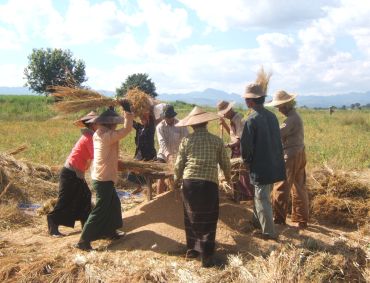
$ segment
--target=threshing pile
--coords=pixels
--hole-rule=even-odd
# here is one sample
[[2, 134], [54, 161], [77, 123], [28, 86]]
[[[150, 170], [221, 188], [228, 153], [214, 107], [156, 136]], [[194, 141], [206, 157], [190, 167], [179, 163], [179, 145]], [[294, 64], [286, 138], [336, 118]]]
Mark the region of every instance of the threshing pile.
[[0, 228], [7, 228], [22, 225], [32, 222], [30, 218], [18, 209], [20, 205], [35, 203], [41, 203], [51, 198], [57, 197], [58, 191], [58, 173], [53, 171], [50, 167], [16, 159], [14, 155], [21, 150], [17, 150], [13, 152], [0, 153]]
[[316, 170], [312, 172], [309, 184], [309, 188], [311, 205], [311, 213], [314, 218], [320, 221], [327, 222], [348, 227], [354, 227], [366, 224], [370, 218], [370, 187], [366, 183], [358, 181], [349, 173], [341, 172], [332, 170], [331, 168], [326, 167], [319, 170]]

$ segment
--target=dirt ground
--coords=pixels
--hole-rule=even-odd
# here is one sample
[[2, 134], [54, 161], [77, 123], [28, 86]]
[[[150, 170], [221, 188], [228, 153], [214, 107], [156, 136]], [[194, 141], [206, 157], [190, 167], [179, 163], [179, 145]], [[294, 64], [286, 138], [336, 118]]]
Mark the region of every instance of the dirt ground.
[[[83, 252], [74, 248], [73, 244], [77, 243], [81, 231], [79, 224], [73, 229], [61, 227], [60, 231], [67, 236], [60, 238], [53, 238], [48, 235], [45, 218], [35, 215], [33, 225], [17, 229], [0, 232], [0, 280], [7, 282], [124, 282], [132, 281], [143, 282], [211, 282], [220, 276], [227, 282], [250, 282], [257, 279], [257, 275], [248, 279], [251, 273], [242, 273], [243, 268], [253, 267], [257, 260], [263, 260], [267, 266], [273, 255], [283, 256], [285, 250], [295, 254], [299, 260], [314, 260], [319, 254], [323, 257], [317, 268], [304, 275], [301, 269], [298, 279], [305, 281], [339, 281], [351, 278], [353, 282], [365, 282], [369, 271], [369, 226], [358, 229], [348, 229], [319, 224], [312, 221], [307, 230], [299, 231], [289, 220], [286, 226], [276, 225], [280, 235], [278, 241], [260, 239], [253, 234], [253, 229], [250, 221], [252, 217], [252, 202], [234, 203], [222, 193], [220, 199], [220, 215], [217, 231], [217, 256], [226, 263], [223, 267], [207, 269], [200, 268], [200, 261], [187, 261], [183, 256], [186, 249], [183, 219], [183, 209], [180, 195], [175, 192], [167, 192], [149, 202], [145, 202], [123, 213], [124, 225], [122, 230], [127, 233], [124, 238], [112, 242], [104, 240], [93, 242], [94, 252]], [[243, 262], [237, 272], [228, 273], [239, 256]], [[325, 264], [326, 257], [330, 258], [330, 262]], [[239, 279], [243, 274], [248, 277]], [[239, 274], [236, 279], [233, 274]], [[270, 282], [267, 279], [260, 282]], [[293, 259], [291, 264], [295, 264]]]

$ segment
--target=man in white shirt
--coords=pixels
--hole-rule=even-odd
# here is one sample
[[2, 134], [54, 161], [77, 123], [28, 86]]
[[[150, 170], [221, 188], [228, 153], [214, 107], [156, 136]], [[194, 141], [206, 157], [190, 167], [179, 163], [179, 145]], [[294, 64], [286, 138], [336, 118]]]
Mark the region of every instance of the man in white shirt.
[[[156, 128], [156, 132], [159, 145], [159, 148], [157, 156], [157, 161], [165, 163], [175, 161], [178, 150], [182, 139], [188, 135], [188, 131], [186, 127], [175, 127], [175, 124], [179, 121], [175, 118], [177, 114], [174, 110], [174, 107], [171, 105], [167, 105], [164, 110], [164, 120], [159, 123]], [[157, 186], [157, 194], [164, 192], [165, 188], [164, 179], [159, 179]]]

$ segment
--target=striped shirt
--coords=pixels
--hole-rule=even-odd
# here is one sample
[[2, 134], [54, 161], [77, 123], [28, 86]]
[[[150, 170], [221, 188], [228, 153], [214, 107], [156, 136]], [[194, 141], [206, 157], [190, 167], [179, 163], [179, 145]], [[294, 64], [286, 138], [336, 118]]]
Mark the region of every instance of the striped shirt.
[[165, 120], [159, 123], [156, 128], [156, 132], [159, 145], [159, 149], [157, 157], [162, 159], [168, 162], [169, 155], [176, 156], [182, 139], [188, 135], [188, 131], [186, 127], [175, 127], [175, 124], [179, 121], [175, 118], [175, 123], [172, 125], [168, 125]]
[[184, 179], [196, 179], [210, 181], [218, 184], [218, 164], [224, 173], [225, 178], [228, 182], [230, 179], [230, 162], [222, 140], [218, 137], [208, 132], [207, 127], [195, 128], [193, 133], [183, 139], [180, 145], [179, 152], [177, 156], [175, 167], [175, 180]]

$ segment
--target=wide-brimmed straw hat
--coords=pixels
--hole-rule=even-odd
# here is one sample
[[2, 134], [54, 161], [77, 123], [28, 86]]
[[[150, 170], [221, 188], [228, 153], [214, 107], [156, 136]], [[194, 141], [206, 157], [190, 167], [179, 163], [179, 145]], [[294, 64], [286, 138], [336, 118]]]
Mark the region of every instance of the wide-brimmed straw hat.
[[266, 94], [263, 89], [263, 88], [260, 84], [254, 83], [250, 83], [252, 84], [247, 85], [245, 92], [242, 96], [242, 97], [247, 98], [253, 99], [258, 98], [265, 96], [266, 96]]
[[230, 102], [230, 103], [226, 101], [221, 101], [217, 103], [218, 115], [223, 116], [232, 109], [232, 108], [235, 104], [235, 102]]
[[114, 110], [109, 109], [105, 111], [100, 115], [99, 116], [87, 121], [89, 123], [108, 124], [121, 124], [124, 122], [124, 118], [117, 114]]
[[97, 117], [98, 115], [95, 111], [91, 111], [91, 112], [77, 120], [73, 122], [74, 125], [78, 127], [83, 128], [87, 126], [84, 124], [89, 122], [86, 122], [92, 119]]
[[276, 92], [271, 102], [264, 104], [267, 106], [271, 106], [276, 107], [283, 104], [287, 103], [295, 99], [297, 95], [295, 94], [290, 94], [283, 90], [279, 90], [281, 91]]
[[179, 127], [195, 125], [204, 123], [210, 121], [215, 120], [220, 118], [217, 114], [204, 111], [203, 109], [197, 106], [195, 106], [191, 112], [183, 119], [178, 122], [175, 126]]

